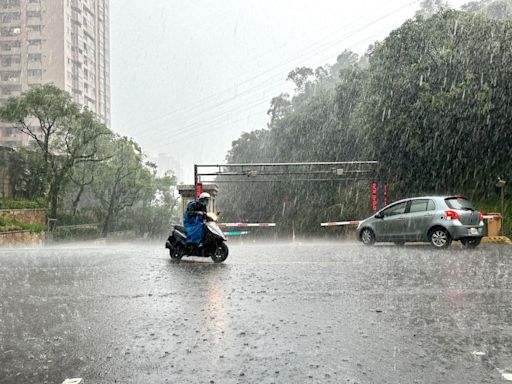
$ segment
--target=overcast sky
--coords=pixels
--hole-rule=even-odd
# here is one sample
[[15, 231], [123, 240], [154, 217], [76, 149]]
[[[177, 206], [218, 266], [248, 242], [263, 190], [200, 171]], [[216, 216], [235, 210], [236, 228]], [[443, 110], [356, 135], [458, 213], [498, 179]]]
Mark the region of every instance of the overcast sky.
[[[337, 0], [136, 0], [111, 0], [111, 15], [112, 128], [118, 133], [136, 138], [147, 154], [169, 153], [180, 161], [184, 169], [186, 182], [192, 182], [192, 164], [197, 163], [222, 163], [232, 143], [242, 132], [265, 128], [268, 119], [266, 114], [271, 98], [284, 91], [290, 91], [290, 85], [285, 80], [288, 72], [298, 66], [314, 67], [335, 62], [337, 55], [347, 48], [362, 54], [372, 42], [383, 39], [391, 30], [398, 27], [418, 9], [418, 1], [396, 0]], [[458, 6], [466, 1], [452, 0], [451, 5]]]

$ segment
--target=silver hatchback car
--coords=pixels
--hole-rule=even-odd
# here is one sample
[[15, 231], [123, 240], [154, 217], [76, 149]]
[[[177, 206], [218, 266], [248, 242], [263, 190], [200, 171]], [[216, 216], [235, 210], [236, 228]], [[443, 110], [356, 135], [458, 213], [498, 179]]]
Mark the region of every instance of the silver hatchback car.
[[445, 248], [450, 246], [452, 240], [460, 240], [463, 245], [470, 248], [478, 246], [484, 234], [484, 226], [482, 214], [475, 209], [469, 200], [461, 196], [428, 196], [401, 200], [387, 206], [372, 216], [361, 222], [357, 229], [357, 238], [366, 245], [372, 245], [376, 242], [393, 242], [397, 244], [402, 244], [406, 242], [430, 242], [435, 248]]

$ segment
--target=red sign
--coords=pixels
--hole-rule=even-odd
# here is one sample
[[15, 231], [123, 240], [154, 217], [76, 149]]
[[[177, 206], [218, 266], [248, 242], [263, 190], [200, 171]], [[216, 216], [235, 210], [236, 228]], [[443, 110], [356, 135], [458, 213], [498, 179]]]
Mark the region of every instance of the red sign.
[[371, 191], [372, 194], [371, 197], [372, 211], [375, 212], [378, 210], [377, 193], [377, 182], [375, 181], [372, 182]]
[[387, 206], [388, 204], [388, 187], [387, 183], [384, 183], [384, 206]]

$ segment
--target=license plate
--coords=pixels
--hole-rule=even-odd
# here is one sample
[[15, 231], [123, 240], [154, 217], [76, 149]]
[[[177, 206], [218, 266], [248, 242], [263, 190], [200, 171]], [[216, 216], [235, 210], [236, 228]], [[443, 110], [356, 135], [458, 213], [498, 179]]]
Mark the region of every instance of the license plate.
[[476, 235], [478, 234], [478, 229], [476, 228], [469, 228], [469, 234]]

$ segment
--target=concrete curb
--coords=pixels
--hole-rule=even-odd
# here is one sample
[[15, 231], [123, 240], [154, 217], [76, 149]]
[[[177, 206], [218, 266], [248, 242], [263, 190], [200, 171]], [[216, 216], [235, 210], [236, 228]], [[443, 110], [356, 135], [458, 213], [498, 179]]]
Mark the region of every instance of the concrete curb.
[[505, 236], [486, 236], [482, 238], [481, 242], [484, 243], [499, 244], [503, 244], [512, 245], [512, 240]]

